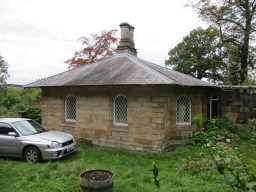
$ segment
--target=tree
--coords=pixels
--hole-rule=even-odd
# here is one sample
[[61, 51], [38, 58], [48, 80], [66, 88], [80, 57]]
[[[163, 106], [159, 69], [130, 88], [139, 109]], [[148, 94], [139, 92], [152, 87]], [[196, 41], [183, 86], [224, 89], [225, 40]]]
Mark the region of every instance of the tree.
[[193, 6], [198, 12], [202, 19], [208, 22], [213, 26], [217, 27], [219, 31], [222, 41], [225, 46], [232, 46], [232, 53], [235, 47], [238, 58], [238, 62], [239, 68], [240, 84], [242, 84], [248, 77], [248, 71], [249, 67], [254, 67], [255, 63], [254, 64], [255, 59], [252, 50], [254, 49], [253, 45], [252, 40], [255, 36], [256, 30], [256, 0], [196, 0], [196, 2]]
[[0, 88], [1, 86], [1, 85], [5, 84], [8, 76], [8, 67], [7, 63], [1, 55], [0, 56]]
[[0, 117], [6, 117], [4, 116], [11, 117], [16, 117], [20, 115], [21, 113], [24, 117], [31, 118], [40, 122], [41, 118], [40, 111], [39, 105], [40, 107], [41, 91], [40, 89], [26, 89], [12, 85], [7, 85], [9, 86], [5, 86], [5, 91], [2, 98], [1, 96], [0, 95], [0, 113]]
[[169, 57], [166, 61], [166, 65], [173, 66], [175, 70], [182, 72], [186, 74], [189, 74], [199, 79], [206, 78], [210, 81], [211, 80], [215, 82], [218, 81], [222, 81], [223, 77], [222, 73], [225, 67], [225, 64], [223, 60], [225, 53], [221, 45], [221, 42], [216, 29], [212, 28], [202, 29], [203, 28], [198, 28], [192, 31], [191, 31], [189, 35], [183, 38], [183, 41], [171, 50], [168, 52]]
[[8, 77], [8, 67], [7, 63], [1, 55], [0, 56], [0, 106], [1, 104], [1, 103], [4, 97], [6, 92], [6, 88], [5, 86], [6, 80]]
[[90, 64], [102, 59], [103, 58], [107, 56], [112, 55], [113, 51], [114, 50], [116, 45], [117, 45], [118, 39], [115, 35], [117, 30], [113, 29], [108, 31], [103, 31], [99, 34], [91, 34], [91, 38], [83, 37], [82, 37], [78, 40], [81, 41], [83, 46], [85, 46], [82, 50], [75, 52], [73, 57], [65, 62], [69, 64], [69, 68], [71, 68], [80, 67], [81, 65]]
[[227, 68], [225, 76], [225, 84], [229, 84], [236, 85], [240, 84], [241, 80], [240, 79], [240, 67], [239, 63], [240, 60], [239, 55], [239, 51], [236, 47], [231, 44], [227, 44], [226, 47], [226, 49], [228, 53], [227, 61], [228, 60]]

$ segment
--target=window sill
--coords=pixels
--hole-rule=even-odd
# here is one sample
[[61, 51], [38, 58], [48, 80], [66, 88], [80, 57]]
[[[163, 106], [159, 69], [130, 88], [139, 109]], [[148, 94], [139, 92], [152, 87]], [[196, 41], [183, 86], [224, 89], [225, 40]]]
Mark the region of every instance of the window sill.
[[63, 122], [68, 123], [76, 123], [76, 120], [67, 120], [67, 119]]
[[114, 131], [123, 132], [128, 132], [128, 124], [116, 123], [113, 124], [113, 129]]
[[76, 121], [66, 121], [66, 120], [62, 123], [62, 127], [63, 126], [75, 127], [76, 125]]
[[191, 125], [191, 123], [176, 123], [176, 126], [179, 127], [190, 127]]
[[113, 125], [119, 127], [128, 127], [128, 123], [120, 123], [114, 122]]

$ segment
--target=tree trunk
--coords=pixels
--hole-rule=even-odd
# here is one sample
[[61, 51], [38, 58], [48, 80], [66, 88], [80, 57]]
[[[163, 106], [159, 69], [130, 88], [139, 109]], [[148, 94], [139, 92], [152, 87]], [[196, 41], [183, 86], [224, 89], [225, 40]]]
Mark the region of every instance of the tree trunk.
[[241, 84], [247, 79], [248, 75], [248, 54], [249, 50], [248, 52], [249, 46], [247, 45], [249, 44], [245, 45], [242, 47], [241, 54], [241, 63], [240, 78], [240, 84]]
[[249, 3], [247, 0], [246, 3], [245, 9], [246, 20], [244, 32], [244, 36], [243, 43], [242, 45], [240, 54], [241, 58], [241, 62], [240, 79], [240, 84], [242, 84], [248, 77], [248, 64], [249, 50], [250, 36], [251, 32], [252, 18], [253, 14], [250, 9]]

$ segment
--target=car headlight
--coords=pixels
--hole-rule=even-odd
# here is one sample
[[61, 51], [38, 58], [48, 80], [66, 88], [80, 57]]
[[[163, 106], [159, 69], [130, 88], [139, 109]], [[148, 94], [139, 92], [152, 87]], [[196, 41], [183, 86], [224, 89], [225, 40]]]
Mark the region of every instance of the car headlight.
[[61, 148], [62, 146], [62, 144], [58, 142], [54, 141], [52, 141], [51, 144], [51, 148]]

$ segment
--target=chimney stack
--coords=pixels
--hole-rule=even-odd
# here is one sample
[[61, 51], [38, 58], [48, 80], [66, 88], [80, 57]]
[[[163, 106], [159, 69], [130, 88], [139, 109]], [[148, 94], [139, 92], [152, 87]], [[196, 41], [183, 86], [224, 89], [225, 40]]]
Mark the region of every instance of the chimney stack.
[[125, 22], [118, 25], [120, 26], [121, 34], [121, 38], [119, 44], [117, 48], [117, 52], [126, 52], [135, 55], [137, 55], [137, 50], [135, 49], [134, 38], [134, 27], [129, 24]]

